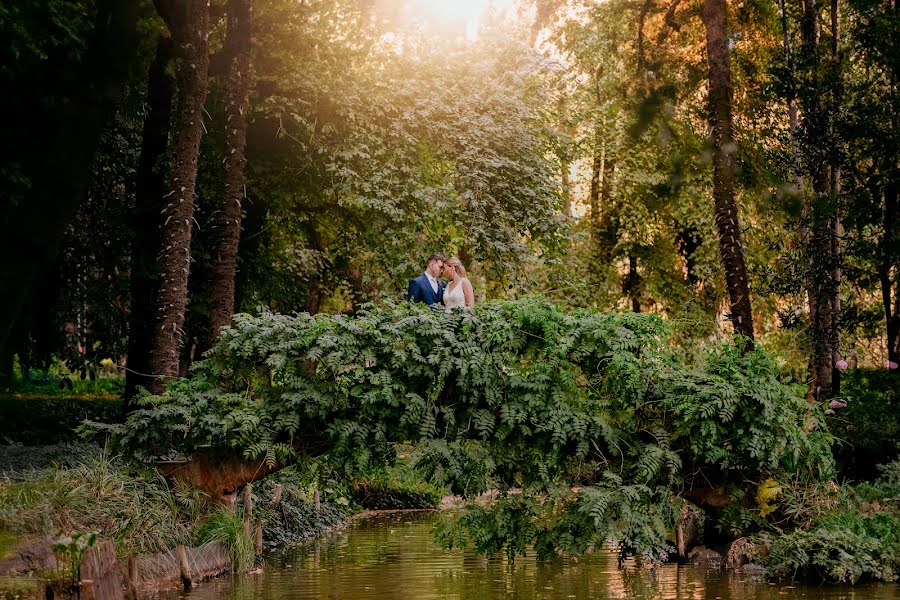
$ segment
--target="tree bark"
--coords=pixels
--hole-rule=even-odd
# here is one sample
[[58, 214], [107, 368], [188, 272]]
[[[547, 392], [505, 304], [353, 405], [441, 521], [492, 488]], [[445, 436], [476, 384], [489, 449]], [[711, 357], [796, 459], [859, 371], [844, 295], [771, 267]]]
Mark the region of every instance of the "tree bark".
[[598, 135], [594, 145], [589, 198], [590, 213], [589, 218], [591, 239], [595, 249], [599, 248], [601, 217], [601, 207], [600, 203], [601, 187], [606, 150], [605, 143], [601, 143]]
[[[806, 196], [804, 218], [810, 222], [810, 230], [805, 250], [810, 271], [808, 278], [808, 293], [813, 350], [810, 388], [813, 398], [819, 401], [826, 401], [839, 391], [839, 373], [834, 367], [839, 352], [840, 310], [839, 284], [840, 274], [840, 224], [838, 207], [839, 181], [839, 161], [834, 124], [837, 109], [835, 92], [831, 94], [832, 100], [827, 104], [826, 74], [823, 70], [819, 56], [820, 31], [818, 25], [818, 10], [815, 0], [803, 0], [803, 48], [810, 82], [802, 97], [804, 101], [803, 112], [807, 169], [812, 183], [811, 193]], [[832, 53], [836, 52], [837, 29], [836, 7], [832, 5]]]
[[886, 340], [888, 360], [894, 362], [900, 363], [900, 307], [900, 290], [896, 284], [900, 274], [900, 266], [897, 259], [898, 254], [897, 249], [898, 193], [898, 184], [891, 180], [886, 184], [884, 194], [882, 253], [879, 274], [886, 325]]
[[725, 0], [703, 0], [703, 19], [706, 29], [707, 53], [709, 69], [709, 88], [708, 93], [711, 142], [713, 153], [713, 192], [715, 217], [718, 233], [720, 252], [725, 272], [725, 279], [730, 301], [730, 316], [736, 333], [746, 338], [745, 349], [752, 349], [754, 341], [754, 332], [748, 280], [744, 256], [734, 188], [734, 162], [735, 146], [732, 121], [732, 87], [728, 43], [727, 8]]
[[249, 107], [250, 51], [250, 0], [230, 0], [228, 11], [228, 28], [226, 40], [226, 50], [229, 56], [229, 64], [225, 90], [225, 182], [222, 204], [214, 219], [216, 239], [213, 249], [211, 307], [207, 347], [213, 346], [222, 327], [230, 324], [234, 310], [235, 286], [242, 215], [242, 204], [245, 198], [245, 150]]
[[[97, 0], [94, 32], [77, 73], [68, 73], [61, 86], [73, 81], [73, 89], [37, 89], [40, 96], [28, 99], [37, 104], [44, 95], [57, 95], [67, 100], [50, 104], [42, 111], [40, 120], [26, 123], [31, 140], [15, 139], [7, 140], [7, 135], [19, 136], [19, 127], [6, 127], [1, 141], [14, 147], [30, 182], [26, 197], [0, 220], [0, 305], [0, 375], [11, 363], [17, 333], [23, 330], [20, 323], [35, 283], [54, 266], [60, 242], [78, 207], [86, 197], [94, 154], [104, 129], [115, 112], [129, 81], [140, 40], [135, 31], [141, 4], [135, 0]], [[39, 151], [28, 147], [32, 144], [40, 144]], [[14, 119], [16, 112], [3, 112]]]
[[149, 388], [151, 384], [150, 350], [153, 340], [155, 308], [154, 300], [159, 290], [159, 272], [157, 261], [161, 247], [161, 213], [166, 181], [165, 166], [175, 82], [167, 71], [173, 57], [174, 46], [171, 37], [161, 37], [158, 42], [155, 56], [148, 73], [147, 110], [144, 121], [141, 151], [136, 177], [136, 192], [130, 272], [130, 309], [125, 392], [126, 412], [139, 386]]
[[208, 61], [209, 6], [205, 0], [195, 2], [173, 3], [171, 12], [161, 15], [169, 18], [170, 28], [176, 43], [176, 55], [179, 59], [176, 75], [179, 101], [175, 122], [175, 132], [169, 190], [164, 196], [162, 236], [163, 240], [161, 285], [157, 300], [157, 317], [151, 360], [152, 373], [155, 377], [152, 388], [154, 393], [162, 393], [167, 379], [178, 375], [179, 355], [187, 302], [187, 289], [190, 266], [190, 246], [194, 209], [195, 189], [201, 136], [203, 131], [202, 120], [208, 80]]

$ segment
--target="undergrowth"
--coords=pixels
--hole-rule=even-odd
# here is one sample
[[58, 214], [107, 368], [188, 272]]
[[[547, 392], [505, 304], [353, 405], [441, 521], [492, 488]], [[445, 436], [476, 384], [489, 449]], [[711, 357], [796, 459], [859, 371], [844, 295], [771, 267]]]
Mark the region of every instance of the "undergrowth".
[[370, 307], [352, 315], [237, 315], [204, 361], [195, 364], [193, 378], [175, 382], [163, 396], [146, 396], [123, 425], [93, 425], [92, 432], [110, 433], [122, 449], [145, 456], [167, 452], [189, 454], [202, 445], [276, 465], [318, 456], [347, 481], [394, 463], [399, 443], [417, 443], [423, 452], [417, 463], [433, 483], [470, 497], [492, 488], [521, 488], [524, 496], [547, 498], [540, 505], [522, 506], [522, 500], [501, 495], [494, 510], [461, 520], [468, 532], [445, 538], [486, 552], [499, 547], [514, 554], [532, 544], [542, 557], [582, 550], [612, 536], [624, 552], [662, 559], [672, 549], [666, 537], [675, 524], [677, 498], [695, 485], [769, 473], [831, 474], [832, 463], [823, 407], [809, 408], [802, 387], [781, 381], [777, 364], [762, 350], [742, 353], [740, 344], [720, 343], [687, 355], [668, 343], [669, 329], [660, 317], [644, 314], [567, 311], [540, 299], [483, 303], [468, 311], [433, 312], [415, 305]]
[[840, 486], [833, 483], [805, 485], [795, 482], [787, 487], [779, 509], [785, 520], [768, 535], [762, 560], [774, 577], [799, 577], [853, 583], [862, 580], [896, 581], [900, 575], [900, 460], [881, 466], [882, 477], [874, 482]]

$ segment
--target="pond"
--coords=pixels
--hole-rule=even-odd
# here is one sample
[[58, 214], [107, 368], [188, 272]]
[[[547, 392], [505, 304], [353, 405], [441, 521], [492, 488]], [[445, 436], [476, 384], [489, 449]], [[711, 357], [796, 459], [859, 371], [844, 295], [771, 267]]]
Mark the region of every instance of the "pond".
[[223, 578], [202, 584], [191, 592], [169, 596], [197, 600], [224, 598], [237, 600], [264, 599], [360, 599], [545, 599], [572, 598], [693, 599], [810, 598], [882, 600], [900, 598], [900, 586], [885, 584], [851, 586], [821, 586], [787, 582], [774, 584], [746, 575], [688, 566], [667, 565], [654, 569], [639, 569], [630, 563], [619, 569], [615, 554], [608, 549], [574, 560], [536, 561], [533, 556], [510, 561], [500, 557], [489, 559], [467, 552], [443, 550], [434, 544], [431, 528], [438, 514], [407, 512], [380, 515], [362, 520], [344, 530], [298, 549], [267, 556], [263, 573]]

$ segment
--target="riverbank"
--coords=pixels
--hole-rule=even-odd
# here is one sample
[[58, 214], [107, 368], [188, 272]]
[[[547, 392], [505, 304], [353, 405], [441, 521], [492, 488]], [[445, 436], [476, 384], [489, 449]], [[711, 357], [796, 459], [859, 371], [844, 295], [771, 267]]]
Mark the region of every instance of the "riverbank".
[[153, 469], [89, 444], [70, 443], [46, 446], [0, 445], [0, 575], [59, 574], [60, 568], [51, 546], [61, 533], [96, 532], [99, 540], [112, 540], [119, 558], [164, 555], [180, 545], [190, 547], [219, 541], [227, 547], [234, 570], [246, 572], [257, 561], [256, 523], [262, 528], [261, 551], [297, 545], [348, 523], [352, 516], [380, 504], [416, 508], [436, 505], [441, 495], [421, 484], [407, 487], [388, 477], [360, 481], [354, 486], [331, 485], [317, 486], [312, 472], [294, 467], [286, 468], [251, 486], [253, 528], [248, 531], [244, 524], [245, 509], [242, 502], [231, 508], [216, 502], [189, 486], [170, 483]]

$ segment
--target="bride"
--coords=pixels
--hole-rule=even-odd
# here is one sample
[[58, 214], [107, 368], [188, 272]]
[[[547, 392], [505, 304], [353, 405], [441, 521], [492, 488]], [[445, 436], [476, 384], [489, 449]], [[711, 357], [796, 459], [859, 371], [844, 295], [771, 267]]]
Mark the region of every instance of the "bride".
[[446, 262], [444, 268], [444, 275], [452, 280], [445, 288], [443, 296], [443, 303], [446, 308], [466, 308], [474, 306], [474, 294], [472, 284], [466, 276], [466, 272], [460, 260], [454, 257]]

